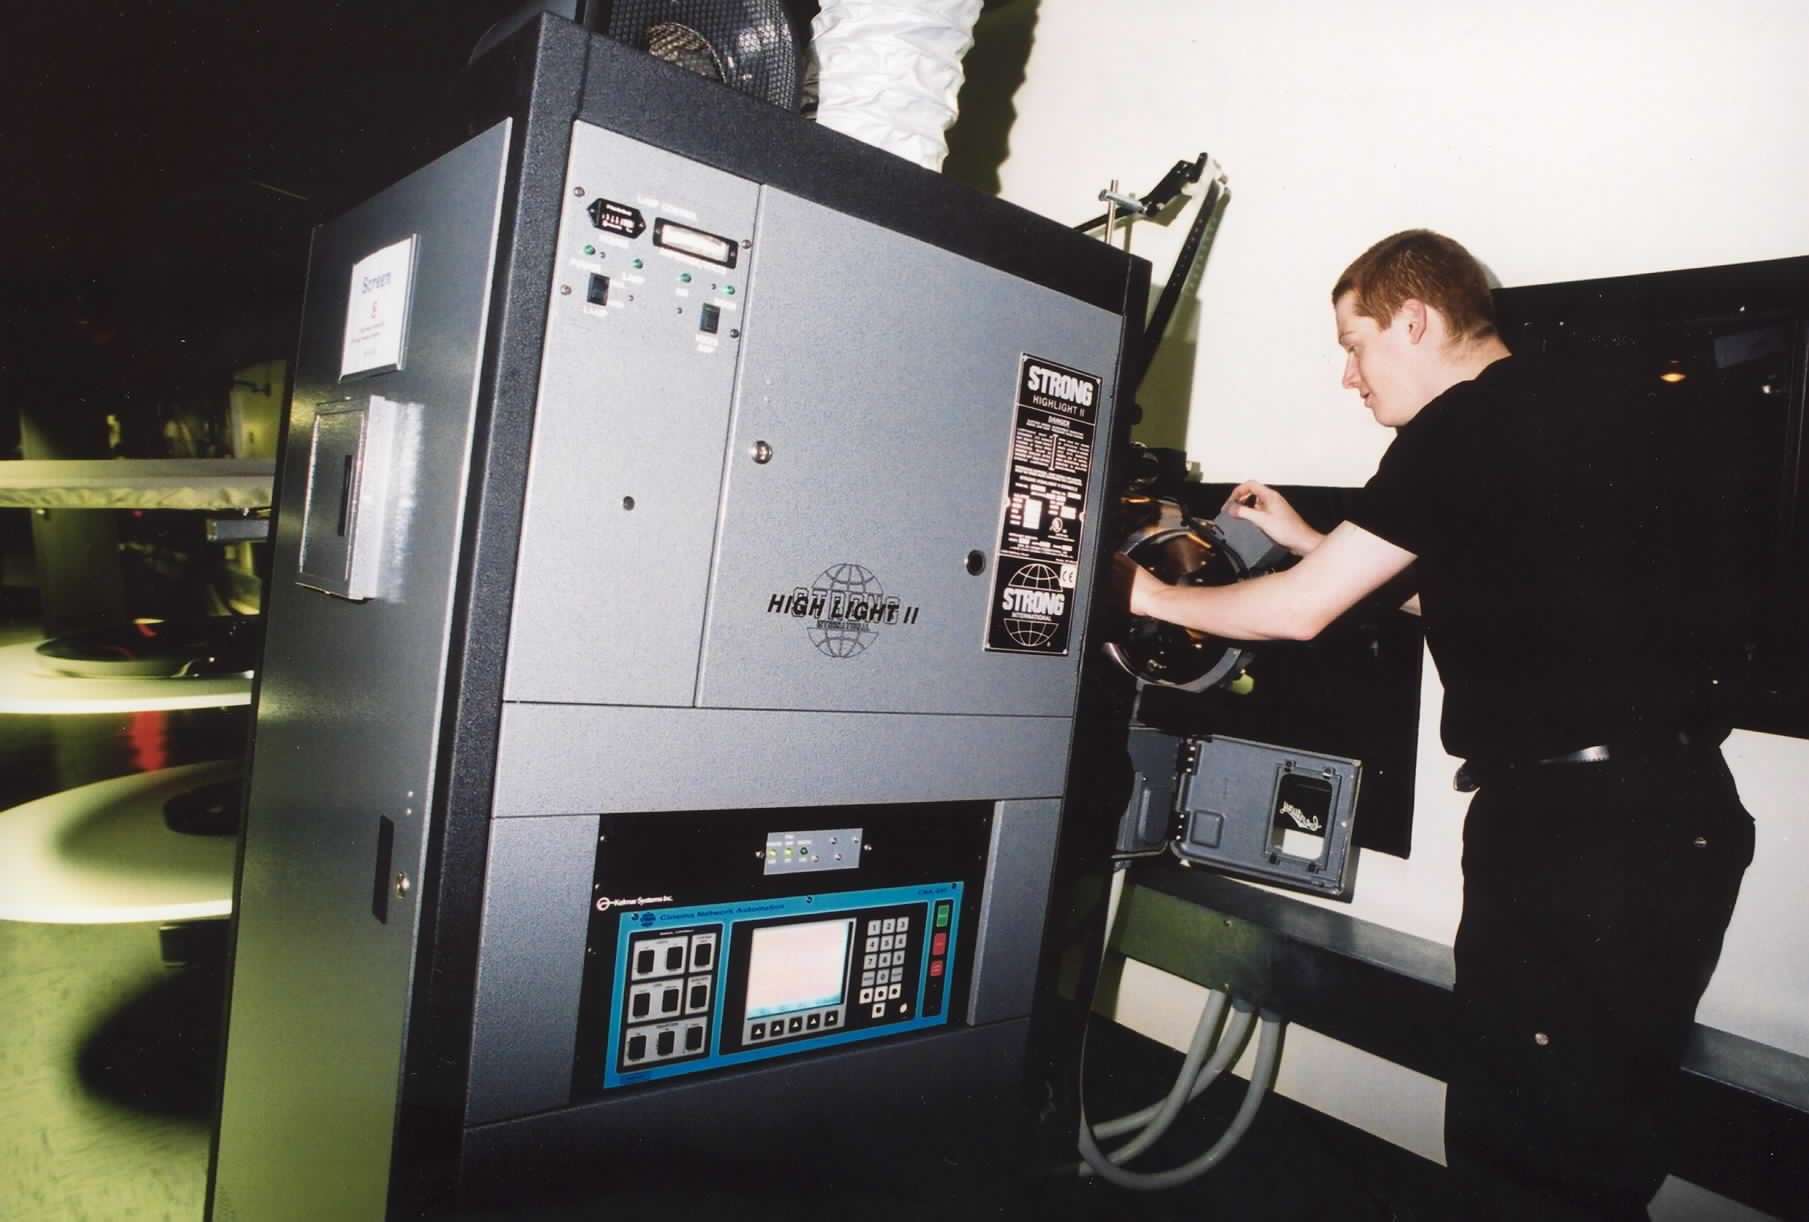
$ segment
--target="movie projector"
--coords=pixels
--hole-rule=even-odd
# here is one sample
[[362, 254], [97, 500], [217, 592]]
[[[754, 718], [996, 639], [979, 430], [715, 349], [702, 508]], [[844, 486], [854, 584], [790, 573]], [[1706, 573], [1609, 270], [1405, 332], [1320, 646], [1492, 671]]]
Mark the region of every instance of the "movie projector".
[[[1138, 682], [1138, 700], [1128, 740], [1135, 781], [1118, 831], [1117, 852], [1128, 855], [1172, 853], [1181, 861], [1335, 898], [1348, 899], [1354, 886], [1356, 854], [1351, 835], [1362, 765], [1353, 760], [1218, 733], [1177, 732], [1142, 723], [1143, 696], [1148, 688], [1172, 689], [1202, 697], [1216, 689], [1247, 692], [1256, 647], [1171, 624], [1139, 618], [1105, 652]], [[1223, 586], [1275, 572], [1290, 554], [1253, 524], [1225, 510], [1210, 519], [1190, 512], [1174, 487], [1185, 459], [1174, 451], [1141, 450], [1136, 457], [1140, 468], [1121, 502], [1125, 538], [1118, 551], [1172, 585]]]

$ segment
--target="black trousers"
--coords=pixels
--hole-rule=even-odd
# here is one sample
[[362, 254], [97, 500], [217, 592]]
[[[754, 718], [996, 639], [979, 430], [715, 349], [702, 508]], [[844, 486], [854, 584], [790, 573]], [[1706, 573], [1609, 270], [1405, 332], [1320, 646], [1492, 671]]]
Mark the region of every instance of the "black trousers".
[[1718, 750], [1647, 761], [1542, 766], [1488, 781], [1472, 800], [1463, 834], [1464, 907], [1455, 947], [1459, 1056], [1448, 1083], [1445, 1125], [1447, 1155], [1467, 1218], [1639, 1218], [1668, 1171], [1677, 1071], [1697, 1005], [1714, 969], [1754, 843], [1754, 830]]

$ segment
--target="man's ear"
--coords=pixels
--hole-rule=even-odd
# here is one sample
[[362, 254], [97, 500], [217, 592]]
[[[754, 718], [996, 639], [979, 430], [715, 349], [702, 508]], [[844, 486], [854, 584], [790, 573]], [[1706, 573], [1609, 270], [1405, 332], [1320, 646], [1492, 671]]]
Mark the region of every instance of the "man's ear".
[[1418, 343], [1426, 336], [1428, 321], [1428, 308], [1420, 299], [1408, 298], [1396, 313], [1394, 325], [1403, 327], [1409, 343]]

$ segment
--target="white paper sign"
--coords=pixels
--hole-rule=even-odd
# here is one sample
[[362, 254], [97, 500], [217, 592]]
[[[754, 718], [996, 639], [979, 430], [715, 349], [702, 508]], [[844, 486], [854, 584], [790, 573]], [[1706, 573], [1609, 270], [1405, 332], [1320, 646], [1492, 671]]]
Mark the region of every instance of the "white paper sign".
[[416, 239], [415, 235], [372, 253], [353, 265], [342, 353], [341, 380], [363, 374], [398, 369], [402, 364], [407, 327]]

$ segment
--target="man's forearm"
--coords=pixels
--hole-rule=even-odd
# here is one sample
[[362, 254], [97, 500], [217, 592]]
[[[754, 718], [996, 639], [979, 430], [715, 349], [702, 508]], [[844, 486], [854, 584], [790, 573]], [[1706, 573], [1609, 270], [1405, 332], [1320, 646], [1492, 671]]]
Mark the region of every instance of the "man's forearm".
[[1289, 571], [1216, 587], [1159, 585], [1151, 591], [1141, 614], [1231, 640], [1290, 640], [1311, 639], [1324, 625], [1303, 614], [1304, 600], [1289, 597]]
[[1310, 554], [1288, 570], [1220, 587], [1168, 586], [1143, 572], [1132, 587], [1132, 613], [1149, 616], [1231, 640], [1306, 640], [1411, 563], [1412, 554], [1347, 522], [1330, 534]]

